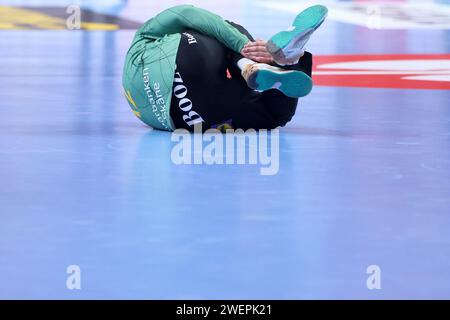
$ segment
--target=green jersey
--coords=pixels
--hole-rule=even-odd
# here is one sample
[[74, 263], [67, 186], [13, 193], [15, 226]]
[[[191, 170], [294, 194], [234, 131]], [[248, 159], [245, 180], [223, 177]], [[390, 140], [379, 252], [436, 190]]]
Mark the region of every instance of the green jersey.
[[122, 82], [126, 97], [135, 115], [148, 125], [157, 129], [173, 131], [175, 127], [170, 117], [170, 108], [176, 65], [176, 59], [181, 37], [180, 33], [187, 29], [192, 29], [216, 39], [232, 50], [239, 53], [249, 40], [234, 27], [225, 21], [221, 17], [210, 12], [190, 5], [181, 5], [166, 10], [148, 21], [137, 31], [125, 60]]

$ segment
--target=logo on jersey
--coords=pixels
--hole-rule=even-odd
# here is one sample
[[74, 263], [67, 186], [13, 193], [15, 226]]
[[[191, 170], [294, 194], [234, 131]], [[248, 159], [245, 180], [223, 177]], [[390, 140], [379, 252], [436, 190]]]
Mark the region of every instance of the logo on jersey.
[[185, 35], [187, 37], [189, 45], [196, 44], [197, 42], [196, 38], [191, 34], [187, 32], [184, 32], [183, 35]]
[[182, 118], [187, 125], [191, 127], [204, 122], [203, 118], [196, 112], [192, 110], [193, 108], [193, 104], [191, 100], [187, 96], [188, 92], [187, 88], [184, 84], [180, 72], [176, 72], [174, 77], [173, 92], [174, 97], [178, 99], [178, 107], [184, 114]]
[[124, 89], [124, 94], [131, 107], [133, 112], [137, 117], [141, 118], [142, 116], [140, 112], [139, 113], [138, 108], [136, 104], [136, 103], [132, 97], [130, 91]]
[[344, 55], [322, 56], [315, 56], [314, 61], [313, 77], [315, 85], [324, 86], [351, 87], [384, 88], [415, 89], [433, 89], [450, 90], [450, 54], [442, 54], [440, 55]]

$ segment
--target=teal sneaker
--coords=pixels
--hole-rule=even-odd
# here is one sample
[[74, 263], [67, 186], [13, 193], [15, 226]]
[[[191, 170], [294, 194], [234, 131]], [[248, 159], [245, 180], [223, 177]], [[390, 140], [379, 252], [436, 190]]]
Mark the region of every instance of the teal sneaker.
[[294, 21], [292, 27], [288, 30], [280, 32], [275, 35], [267, 42], [266, 47], [276, 63], [280, 65], [289, 65], [296, 64], [304, 53], [304, 47], [315, 30], [319, 28], [325, 20], [329, 10], [324, 6], [320, 5], [316, 5], [306, 9], [299, 14]]
[[304, 97], [311, 92], [313, 85], [312, 79], [306, 74], [300, 71], [287, 70], [269, 65], [260, 63], [256, 63], [249, 65], [242, 71], [242, 75], [250, 88], [259, 91], [265, 91], [273, 89], [276, 89], [280, 91], [285, 95], [289, 97], [296, 98]]

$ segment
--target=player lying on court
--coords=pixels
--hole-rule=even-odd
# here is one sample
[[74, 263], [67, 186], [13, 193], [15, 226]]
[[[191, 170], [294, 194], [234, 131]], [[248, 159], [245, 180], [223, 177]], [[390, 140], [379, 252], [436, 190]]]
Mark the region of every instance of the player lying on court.
[[308, 8], [298, 15], [289, 29], [276, 34], [269, 41], [255, 40], [242, 26], [224, 20], [220, 17], [208, 11], [188, 5], [180, 5], [164, 11], [148, 21], [137, 31], [126, 57], [123, 74], [123, 85], [127, 99], [134, 113], [146, 124], [157, 129], [172, 131], [178, 128], [184, 128], [193, 131], [195, 126], [201, 124], [203, 131], [212, 128], [224, 129], [237, 128], [272, 129], [284, 125], [291, 120], [296, 110], [298, 98], [308, 95], [312, 88], [311, 72], [312, 66], [312, 55], [303, 48], [311, 35], [323, 22], [327, 15], [327, 8], [319, 5]]

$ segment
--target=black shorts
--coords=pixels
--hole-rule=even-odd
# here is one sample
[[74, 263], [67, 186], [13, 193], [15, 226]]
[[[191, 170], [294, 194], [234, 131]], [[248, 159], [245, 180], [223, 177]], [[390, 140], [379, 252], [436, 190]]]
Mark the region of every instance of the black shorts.
[[[176, 69], [171, 102], [170, 114], [176, 128], [184, 128], [192, 131], [195, 124], [202, 123], [203, 131], [212, 128], [272, 129], [284, 125], [291, 120], [296, 110], [298, 99], [288, 97], [277, 90], [271, 90], [263, 92], [257, 92], [249, 88], [241, 75], [241, 71], [237, 66], [237, 62], [243, 57], [226, 47], [215, 39], [192, 30], [186, 30], [182, 35], [176, 60]], [[311, 53], [305, 53], [297, 65], [282, 68], [293, 70], [300, 70], [311, 76], [312, 62], [312, 57]], [[250, 38], [250, 40], [255, 41], [243, 27], [229, 22]]]

